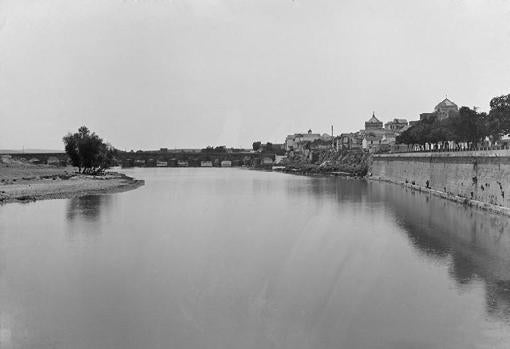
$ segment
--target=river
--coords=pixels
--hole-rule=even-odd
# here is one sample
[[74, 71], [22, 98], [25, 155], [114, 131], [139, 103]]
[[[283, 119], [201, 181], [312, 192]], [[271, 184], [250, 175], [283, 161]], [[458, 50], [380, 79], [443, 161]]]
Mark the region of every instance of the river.
[[74, 348], [78, 349], [227, 348], [360, 348], [510, 348], [510, 220], [393, 185], [338, 178], [314, 178], [238, 169], [160, 169], [129, 169], [123, 172], [146, 181], [146, 185], [130, 192], [0, 206], [0, 348]]

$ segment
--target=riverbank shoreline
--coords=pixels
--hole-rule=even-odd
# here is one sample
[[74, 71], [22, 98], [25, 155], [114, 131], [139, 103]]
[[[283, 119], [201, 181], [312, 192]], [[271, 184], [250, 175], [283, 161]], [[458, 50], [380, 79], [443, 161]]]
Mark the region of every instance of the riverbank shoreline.
[[247, 169], [251, 170], [267, 172], [283, 173], [301, 176], [314, 177], [339, 177], [351, 179], [357, 179], [362, 180], [366, 178], [364, 176], [360, 176], [356, 174], [342, 171], [333, 171], [321, 169], [319, 170], [316, 168], [312, 168], [312, 170], [300, 168], [293, 167], [277, 166], [280, 168], [276, 169], [269, 167], [247, 167]]
[[436, 196], [462, 205], [505, 216], [510, 217], [510, 208], [496, 205], [475, 200], [433, 189], [411, 184], [412, 183], [403, 183], [375, 176], [361, 176], [351, 173], [336, 171], [327, 171], [329, 170], [317, 171], [319, 169], [314, 167], [312, 171], [301, 168], [285, 167], [277, 170], [269, 168], [249, 168], [255, 170], [273, 172], [291, 174], [310, 177], [340, 177], [348, 179], [362, 180], [378, 182], [383, 182], [401, 186], [422, 193]]
[[49, 178], [33, 178], [15, 181], [5, 184], [0, 184], [0, 204], [19, 202], [28, 202], [40, 200], [73, 198], [88, 195], [117, 193], [132, 190], [144, 185], [144, 181], [135, 179], [121, 173], [113, 172], [108, 172], [104, 175], [98, 176], [93, 176], [80, 174], [64, 175], [62, 176], [56, 175]]
[[467, 198], [442, 191], [437, 190], [430, 188], [425, 187], [410, 183], [404, 183], [388, 179], [375, 176], [368, 176], [365, 178], [369, 181], [389, 183], [413, 190], [422, 193], [431, 195], [445, 199], [449, 201], [455, 202], [464, 206], [475, 208], [497, 214], [505, 216], [510, 217], [510, 208], [491, 204]]

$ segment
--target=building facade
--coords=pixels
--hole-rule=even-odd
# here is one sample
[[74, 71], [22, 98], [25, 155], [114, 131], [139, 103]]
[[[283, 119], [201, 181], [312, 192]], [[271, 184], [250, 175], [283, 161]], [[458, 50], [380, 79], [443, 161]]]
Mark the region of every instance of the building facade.
[[408, 126], [408, 121], [405, 119], [400, 119], [396, 118], [391, 121], [387, 122], [385, 125], [385, 129], [397, 132], [401, 131], [404, 127]]
[[360, 135], [360, 133], [342, 133], [341, 135], [335, 138], [335, 147], [337, 151], [344, 150], [362, 149], [362, 144], [363, 136]]

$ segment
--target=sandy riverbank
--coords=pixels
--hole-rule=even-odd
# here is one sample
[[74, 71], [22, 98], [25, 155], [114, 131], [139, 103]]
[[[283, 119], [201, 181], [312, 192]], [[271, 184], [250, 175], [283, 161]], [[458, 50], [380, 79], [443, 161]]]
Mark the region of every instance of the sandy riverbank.
[[42, 166], [21, 166], [0, 164], [0, 203], [20, 201], [30, 201], [46, 199], [68, 198], [92, 194], [110, 193], [130, 190], [138, 187], [144, 184], [144, 180], [136, 180], [120, 173], [110, 172], [102, 176], [91, 176], [74, 173], [73, 168], [62, 168]]

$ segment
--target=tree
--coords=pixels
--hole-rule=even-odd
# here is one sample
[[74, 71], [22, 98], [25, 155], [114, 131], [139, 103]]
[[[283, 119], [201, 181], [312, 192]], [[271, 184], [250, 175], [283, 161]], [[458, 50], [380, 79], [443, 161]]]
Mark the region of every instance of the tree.
[[432, 122], [429, 120], [422, 120], [416, 124], [405, 131], [400, 135], [396, 139], [397, 143], [412, 144], [416, 144], [423, 145], [430, 141], [430, 134], [432, 127]]
[[510, 108], [510, 94], [506, 95], [500, 96], [499, 97], [495, 97], [490, 101], [490, 105], [491, 111], [508, 111]]
[[493, 98], [490, 102], [490, 111], [486, 119], [487, 132], [494, 140], [498, 140], [501, 136], [505, 135], [510, 134], [510, 94]]
[[473, 145], [483, 141], [488, 137], [494, 142], [498, 141], [502, 136], [510, 134], [510, 94], [493, 98], [490, 102], [490, 113], [478, 113], [475, 108], [462, 107], [456, 115], [451, 115], [447, 118], [443, 120], [437, 120], [433, 117], [427, 119], [421, 120], [415, 125], [407, 130], [397, 137], [397, 143], [414, 144], [435, 143], [448, 141], [463, 142], [467, 142]]
[[257, 142], [253, 142], [252, 146], [254, 151], [258, 151], [261, 147], [261, 142], [259, 141], [255, 141]]
[[226, 153], [227, 151], [226, 146], [216, 146], [214, 149], [216, 153]]
[[87, 127], [83, 126], [79, 128], [77, 133], [72, 134], [70, 133], [63, 137], [63, 141], [65, 146], [65, 150], [71, 161], [71, 165], [78, 167], [78, 172], [89, 173], [96, 173], [110, 167], [114, 162], [114, 157], [117, 152], [115, 148], [108, 144], [104, 143], [102, 139], [96, 134], [91, 132]]
[[485, 113], [479, 113], [475, 110], [471, 109], [467, 107], [461, 107], [458, 116], [452, 120], [454, 127], [455, 132], [457, 136], [457, 141], [463, 141], [470, 142], [474, 145], [483, 140], [487, 134], [485, 124]]
[[218, 146], [214, 147], [212, 146], [208, 146], [205, 148], [201, 149], [201, 152], [204, 153], [226, 153], [227, 151], [227, 150], [226, 146]]
[[69, 134], [62, 138], [65, 145], [65, 151], [69, 157], [72, 165], [78, 167], [80, 173], [81, 171], [81, 163], [80, 156], [78, 150], [78, 139], [77, 134], [70, 134], [69, 132]]
[[207, 147], [202, 149], [201, 152], [204, 153], [214, 153], [214, 148], [211, 146], [207, 146]]
[[434, 117], [421, 120], [415, 125], [402, 133], [397, 139], [397, 143], [414, 144], [419, 144], [423, 145], [427, 143], [431, 144], [440, 143], [451, 141], [462, 142], [470, 142], [475, 144], [482, 140], [487, 136], [488, 132], [487, 122], [488, 118], [487, 114], [483, 113], [479, 113], [475, 110], [466, 107], [462, 107], [457, 115], [452, 115], [447, 118], [442, 120], [438, 120]]

